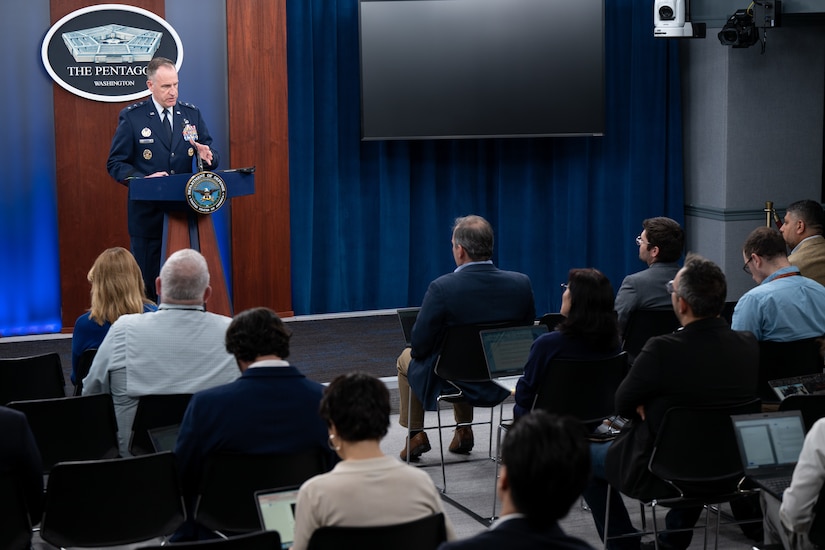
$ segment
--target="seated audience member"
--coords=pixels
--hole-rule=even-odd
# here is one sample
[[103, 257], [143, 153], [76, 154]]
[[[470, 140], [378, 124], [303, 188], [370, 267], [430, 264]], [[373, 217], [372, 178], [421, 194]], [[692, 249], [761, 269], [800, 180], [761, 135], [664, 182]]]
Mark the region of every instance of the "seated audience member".
[[797, 464], [794, 470], [791, 485], [784, 492], [781, 502], [765, 491], [760, 492], [764, 514], [764, 522], [765, 544], [781, 543], [786, 550], [812, 550], [817, 547], [809, 541], [808, 536], [814, 517], [814, 510], [825, 481], [825, 419], [820, 419], [811, 428], [806, 436]]
[[799, 268], [802, 275], [825, 285], [825, 238], [823, 234], [825, 227], [825, 214], [820, 203], [812, 200], [803, 200], [792, 203], [787, 207], [783, 224], [780, 230], [790, 252], [788, 259], [789, 263]]
[[670, 309], [670, 296], [664, 291], [664, 285], [675, 277], [679, 267], [677, 262], [681, 255], [684, 247], [684, 231], [676, 221], [666, 217], [655, 217], [643, 220], [643, 231], [636, 239], [636, 243], [639, 247], [639, 259], [649, 265], [647, 269], [625, 277], [616, 296], [615, 305], [621, 332], [623, 331], [632, 312], [639, 309]]
[[[632, 419], [632, 424], [611, 443], [591, 443], [592, 480], [583, 494], [593, 515], [599, 534], [603, 538], [607, 488], [611, 484], [609, 536], [635, 533], [620, 493], [643, 499], [674, 494], [671, 487], [649, 472], [648, 466], [659, 427], [667, 410], [675, 406], [710, 406], [743, 403], [756, 397], [759, 351], [757, 342], [750, 333], [733, 331], [719, 316], [724, 306], [727, 290], [725, 277], [720, 268], [708, 260], [689, 254], [683, 267], [668, 285], [675, 314], [684, 328], [672, 334], [657, 336], [648, 340], [614, 396], [617, 414]], [[703, 511], [700, 507], [673, 508], [666, 515], [666, 529], [691, 529]], [[687, 549], [692, 537], [692, 531], [659, 535], [660, 548]], [[639, 548], [639, 539], [609, 540], [608, 548]]]
[[43, 497], [43, 472], [41, 456], [25, 415], [21, 412], [6, 407], [0, 406], [0, 471], [0, 478], [3, 483], [16, 481], [27, 508], [32, 526], [39, 523], [42, 515]]
[[782, 235], [772, 228], [763, 226], [752, 231], [743, 245], [744, 271], [752, 276], [758, 286], [750, 290], [739, 299], [734, 309], [731, 326], [735, 330], [749, 331], [760, 341], [784, 342], [823, 336], [825, 332], [825, 287], [809, 278], [801, 276], [800, 269], [789, 263]]
[[99, 348], [112, 323], [124, 314], [149, 312], [157, 309], [156, 305], [145, 297], [145, 288], [140, 269], [132, 254], [122, 247], [114, 247], [106, 250], [99, 255], [87, 275], [87, 279], [91, 284], [91, 307], [89, 311], [81, 315], [75, 322], [72, 339], [72, 361], [71, 382], [77, 386], [76, 372], [81, 355], [86, 350]]
[[553, 359], [601, 359], [611, 357], [620, 352], [618, 328], [614, 309], [613, 290], [608, 278], [596, 269], [570, 269], [567, 286], [562, 296], [561, 314], [566, 317], [554, 331], [540, 336], [532, 345], [522, 378], [516, 384], [514, 415], [517, 419], [531, 410], [536, 394]]
[[[298, 369], [288, 363], [290, 332], [274, 312], [266, 308], [254, 308], [238, 314], [226, 330], [225, 349], [234, 356], [241, 374], [240, 378], [231, 383], [195, 393], [188, 407], [181, 425], [175, 452], [181, 474], [182, 486], [191, 511], [201, 481], [204, 463], [208, 455], [215, 453], [271, 454], [285, 454], [317, 448], [327, 455], [330, 467], [336, 458], [327, 445], [328, 439], [326, 425], [317, 413], [324, 388], [321, 384], [307, 379]], [[192, 530], [195, 524], [190, 520], [176, 535], [176, 540], [202, 538]]]
[[[401, 459], [415, 461], [431, 448], [427, 435], [423, 430], [424, 410], [436, 410], [437, 397], [443, 390], [453, 386], [433, 373], [441, 344], [449, 327], [455, 325], [511, 322], [531, 324], [535, 321], [535, 306], [530, 278], [525, 274], [498, 269], [492, 262], [494, 235], [490, 223], [481, 216], [472, 215], [455, 219], [452, 235], [452, 255], [457, 266], [454, 272], [439, 277], [429, 284], [411, 334], [411, 347], [406, 348], [398, 358], [397, 363], [400, 408], [399, 425], [410, 428], [410, 439], [400, 453]], [[473, 419], [473, 406], [465, 401], [453, 404], [455, 420], [458, 425], [448, 451], [459, 454], [468, 454], [474, 446], [474, 437], [471, 426]], [[473, 402], [496, 404], [508, 397], [507, 391], [492, 382], [480, 383], [458, 382], [462, 390]]]
[[183, 249], [174, 253], [166, 260], [156, 281], [157, 292], [161, 302], [157, 312], [123, 315], [114, 322], [99, 348], [89, 373], [83, 381], [83, 394], [110, 393], [113, 398], [118, 426], [118, 437], [121, 456], [130, 456], [128, 449], [135, 412], [140, 395], [154, 394], [192, 393], [234, 381], [239, 375], [234, 359], [226, 350], [223, 343], [230, 318], [204, 311], [211, 293], [207, 263], [200, 253], [191, 249]]
[[[315, 529], [326, 526], [377, 526], [405, 523], [444, 511], [439, 493], [427, 473], [383, 454], [379, 443], [389, 428], [390, 402], [388, 390], [381, 381], [367, 374], [354, 373], [339, 376], [330, 383], [321, 401], [320, 414], [327, 424], [329, 446], [334, 449], [342, 460], [328, 473], [311, 478], [302, 485], [297, 496], [293, 550], [305, 550]], [[445, 516], [447, 539], [452, 540], [454, 535], [451, 523]]]
[[577, 550], [593, 549], [587, 542], [566, 535], [558, 524], [559, 520], [568, 514], [572, 504], [577, 501], [587, 483], [590, 467], [588, 444], [581, 423], [570, 417], [561, 417], [539, 410], [518, 419], [508, 431], [501, 448], [501, 468], [497, 485], [498, 497], [501, 502], [501, 516], [490, 529], [471, 538], [441, 544], [439, 550], [505, 549], [510, 550], [548, 549]]

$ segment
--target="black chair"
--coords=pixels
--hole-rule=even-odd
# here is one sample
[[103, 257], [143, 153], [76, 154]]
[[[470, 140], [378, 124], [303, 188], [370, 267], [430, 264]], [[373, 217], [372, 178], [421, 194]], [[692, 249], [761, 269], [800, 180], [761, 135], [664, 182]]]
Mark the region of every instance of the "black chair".
[[361, 550], [382, 550], [390, 548], [394, 550], [433, 550], [446, 540], [446, 532], [443, 513], [438, 513], [417, 520], [401, 524], [365, 527], [329, 526], [316, 529], [313, 533], [307, 546], [308, 550], [338, 550], [344, 548], [357, 548]]
[[82, 395], [83, 384], [82, 381], [88, 374], [97, 351], [96, 347], [84, 351], [80, 356], [75, 373], [75, 380], [76, 380], [74, 392], [73, 396], [78, 396]]
[[812, 395], [794, 395], [787, 397], [780, 402], [779, 407], [779, 411], [794, 410], [798, 410], [801, 412], [806, 432], [809, 431], [813, 424], [819, 419], [825, 417], [825, 394], [814, 394]]
[[142, 547], [138, 550], [162, 550], [171, 548], [174, 549], [179, 548], [193, 550], [273, 550], [281, 549], [281, 539], [278, 531], [263, 531], [239, 535], [223, 539], [215, 539], [203, 541], [197, 541], [174, 543], [163, 545]]
[[59, 353], [50, 353], [36, 356], [16, 358], [0, 358], [0, 405], [4, 405], [12, 401], [65, 397], [65, 382]]
[[32, 526], [25, 500], [16, 479], [10, 474], [1, 474], [0, 479], [0, 525], [0, 548], [7, 550], [27, 550], [31, 548], [32, 532]]
[[93, 547], [131, 544], [171, 535], [185, 520], [185, 511], [175, 458], [171, 452], [143, 456], [96, 461], [64, 462], [55, 465], [49, 475], [40, 534], [43, 540], [58, 547]]
[[720, 317], [726, 320], [729, 325], [733, 324], [732, 323], [732, 319], [734, 310], [737, 303], [736, 301], [726, 301], [721, 314]]
[[[555, 414], [572, 416], [582, 421], [588, 433], [592, 432], [602, 421], [615, 413], [615, 392], [627, 373], [627, 353], [623, 352], [610, 358], [589, 361], [555, 359], [549, 363], [546, 375], [542, 379], [531, 410], [543, 410]], [[498, 471], [502, 433], [508, 431], [510, 424], [501, 422], [497, 432], [496, 457], [497, 461], [493, 495], [493, 518], [496, 512], [496, 499], [495, 482], [498, 478]]]
[[[709, 407], [673, 407], [666, 412], [658, 431], [648, 469], [650, 473], [660, 479], [669, 490], [658, 495], [643, 495], [640, 501], [651, 508], [653, 531], [645, 534], [653, 534], [658, 541], [659, 530], [656, 513], [659, 506], [672, 507], [705, 507], [705, 549], [710, 525], [710, 510], [712, 506], [738, 499], [755, 492], [741, 488], [744, 472], [730, 417], [735, 414], [749, 414], [761, 411], [760, 400], [756, 399], [746, 402], [727, 406]], [[608, 538], [610, 492], [612, 488], [608, 485], [608, 506], [606, 511], [604, 541], [606, 549]], [[722, 514], [717, 514], [715, 543], [718, 543], [718, 532]]]
[[145, 395], [140, 397], [138, 403], [132, 427], [132, 432], [129, 446], [129, 450], [132, 455], [137, 456], [155, 452], [149, 433], [150, 429], [158, 428], [180, 424], [193, 394], [169, 394]]
[[628, 353], [628, 360], [631, 365], [649, 338], [673, 332], [681, 326], [672, 309], [642, 309], [633, 311], [630, 315], [624, 331], [622, 349]]
[[8, 406], [25, 414], [34, 436], [42, 458], [44, 471], [48, 473], [57, 462], [114, 458], [119, 456], [116, 419], [111, 394], [97, 394], [86, 396], [11, 402]]
[[759, 341], [760, 354], [758, 384], [758, 394], [764, 403], [777, 403], [779, 398], [767, 382], [773, 380], [823, 372], [823, 359], [820, 349], [820, 338], [810, 338], [786, 342]]
[[559, 323], [561, 323], [566, 317], [560, 313], [547, 313], [540, 317], [537, 323], [545, 325], [548, 327], [548, 331], [553, 331]]
[[255, 491], [278, 487], [298, 486], [308, 479], [329, 469], [326, 456], [320, 448], [296, 453], [275, 455], [217, 454], [207, 457], [195, 506], [194, 521], [221, 536], [259, 531], [261, 527], [254, 496]]

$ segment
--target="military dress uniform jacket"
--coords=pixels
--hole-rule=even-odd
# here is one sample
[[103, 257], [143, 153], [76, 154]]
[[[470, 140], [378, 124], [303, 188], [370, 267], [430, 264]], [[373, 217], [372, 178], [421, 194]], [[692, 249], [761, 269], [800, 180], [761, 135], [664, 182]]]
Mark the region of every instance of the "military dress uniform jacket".
[[[183, 139], [183, 128], [190, 124], [197, 129], [198, 143], [212, 147], [212, 138], [198, 108], [191, 104], [178, 102], [173, 108], [173, 126], [171, 144], [168, 139], [161, 118], [152, 100], [148, 99], [125, 108], [120, 112], [118, 124], [111, 146], [107, 167], [109, 174], [118, 181], [127, 185], [130, 178], [139, 178], [160, 171], [167, 171], [170, 175], [194, 172], [196, 147]], [[163, 212], [157, 204], [147, 201], [130, 201], [128, 207], [128, 228], [130, 236], [160, 239], [162, 235]], [[204, 170], [214, 170], [219, 162], [218, 153], [213, 149], [213, 160], [211, 164], [204, 163]]]

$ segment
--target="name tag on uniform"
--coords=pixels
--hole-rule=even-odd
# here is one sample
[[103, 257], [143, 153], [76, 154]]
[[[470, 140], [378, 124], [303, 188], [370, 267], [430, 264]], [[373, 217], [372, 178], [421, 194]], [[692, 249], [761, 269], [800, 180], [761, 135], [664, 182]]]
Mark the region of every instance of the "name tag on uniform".
[[141, 144], [150, 144], [154, 143], [154, 139], [140, 139], [139, 142]]

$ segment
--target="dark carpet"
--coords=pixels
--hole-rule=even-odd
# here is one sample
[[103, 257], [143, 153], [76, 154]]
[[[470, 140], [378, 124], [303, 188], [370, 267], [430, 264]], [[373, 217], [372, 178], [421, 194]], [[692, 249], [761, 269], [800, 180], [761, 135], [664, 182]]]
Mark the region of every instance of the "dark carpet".
[[[289, 361], [308, 377], [319, 382], [329, 382], [339, 374], [355, 371], [362, 371], [378, 377], [396, 376], [396, 359], [404, 347], [404, 339], [396, 314], [311, 320], [297, 320], [286, 323], [292, 333]], [[0, 339], [0, 358], [22, 357], [56, 352], [60, 355], [69, 395], [73, 389], [68, 377], [71, 370], [71, 337], [10, 342]]]

